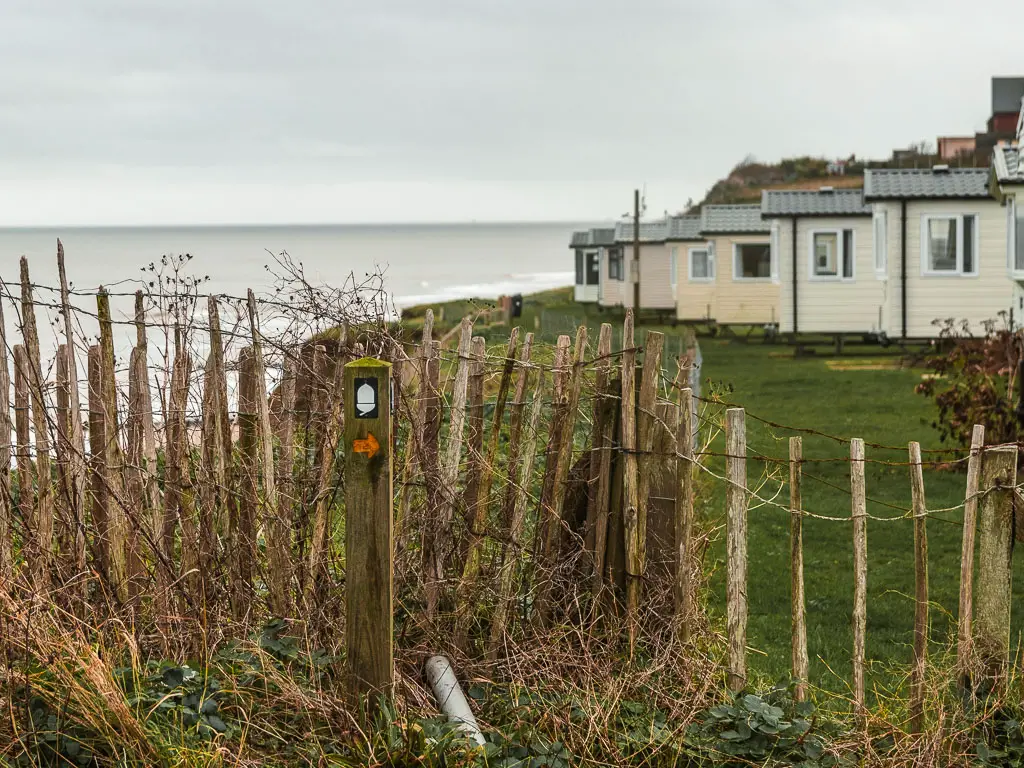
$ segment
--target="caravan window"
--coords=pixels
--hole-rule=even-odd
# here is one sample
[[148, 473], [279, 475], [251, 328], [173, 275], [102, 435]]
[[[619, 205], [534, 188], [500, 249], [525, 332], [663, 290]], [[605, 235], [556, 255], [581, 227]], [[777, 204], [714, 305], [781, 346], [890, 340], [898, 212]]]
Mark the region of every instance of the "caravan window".
[[588, 252], [586, 255], [586, 270], [585, 277], [586, 285], [598, 285], [599, 281], [599, 271], [600, 257], [598, 252]]
[[621, 248], [614, 248], [609, 250], [608, 261], [608, 276], [609, 280], [617, 280], [621, 281], [623, 278], [623, 254]]
[[772, 276], [772, 264], [770, 243], [747, 243], [734, 245], [734, 280], [769, 280]]
[[854, 276], [854, 261], [855, 253], [853, 229], [838, 230], [812, 231], [810, 235], [810, 274], [812, 280], [852, 280]]
[[713, 267], [710, 256], [710, 252], [708, 248], [690, 248], [688, 253], [689, 261], [689, 280], [694, 282], [709, 281], [713, 279]]
[[978, 274], [977, 254], [978, 234], [978, 218], [976, 214], [956, 215], [922, 215], [922, 270], [925, 275], [973, 276]]

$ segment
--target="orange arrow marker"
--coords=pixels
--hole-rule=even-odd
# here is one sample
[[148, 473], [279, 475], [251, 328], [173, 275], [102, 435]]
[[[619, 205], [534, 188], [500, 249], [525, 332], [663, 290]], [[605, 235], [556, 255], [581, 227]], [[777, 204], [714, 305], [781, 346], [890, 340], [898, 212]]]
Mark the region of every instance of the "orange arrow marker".
[[369, 432], [366, 439], [357, 439], [353, 441], [353, 451], [356, 453], [365, 453], [370, 460], [379, 451], [380, 445], [372, 433]]

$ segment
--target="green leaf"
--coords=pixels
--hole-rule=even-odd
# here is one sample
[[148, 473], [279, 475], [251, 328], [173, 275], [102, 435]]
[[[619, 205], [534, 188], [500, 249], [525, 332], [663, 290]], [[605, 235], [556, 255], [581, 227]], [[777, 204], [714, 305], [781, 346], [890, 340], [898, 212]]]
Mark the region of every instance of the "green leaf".
[[222, 719], [215, 715], [210, 715], [205, 718], [208, 724], [219, 733], [226, 733], [228, 730], [228, 726]]

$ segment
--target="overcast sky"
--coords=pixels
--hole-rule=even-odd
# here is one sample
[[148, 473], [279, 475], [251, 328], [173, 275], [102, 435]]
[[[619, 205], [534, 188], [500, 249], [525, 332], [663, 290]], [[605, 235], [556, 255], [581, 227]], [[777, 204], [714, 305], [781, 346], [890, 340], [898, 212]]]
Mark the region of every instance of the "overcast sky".
[[0, 5], [0, 225], [35, 225], [337, 221], [594, 220], [618, 217], [630, 206], [632, 186], [646, 184], [651, 210], [676, 209], [696, 197], [748, 153], [767, 161], [794, 154], [886, 156], [894, 146], [982, 129], [989, 111], [991, 75], [1023, 73], [1018, 3], [987, 0], [976, 8], [955, 0], [750, 0], [147, 0], [3, 0]]

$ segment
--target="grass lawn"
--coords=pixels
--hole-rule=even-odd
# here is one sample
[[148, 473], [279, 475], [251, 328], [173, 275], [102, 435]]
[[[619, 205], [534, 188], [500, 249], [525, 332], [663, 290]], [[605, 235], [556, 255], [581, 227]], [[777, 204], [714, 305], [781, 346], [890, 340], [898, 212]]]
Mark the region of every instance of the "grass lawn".
[[[886, 356], [880, 349], [876, 365], [856, 358], [841, 358], [839, 365], [825, 357], [793, 359], [792, 348], [781, 345], [746, 344], [703, 338], [704, 379], [732, 388], [724, 398], [747, 408], [748, 451], [785, 459], [792, 431], [768, 427], [750, 417], [896, 447], [899, 451], [867, 447], [867, 459], [907, 462], [906, 442], [917, 439], [925, 450], [943, 447], [931, 425], [935, 410], [930, 401], [912, 391], [921, 378], [921, 369], [885, 368]], [[806, 519], [804, 527], [805, 573], [809, 651], [813, 684], [838, 692], [847, 690], [851, 666], [853, 578], [851, 523]], [[894, 674], [893, 664], [906, 664], [911, 658], [914, 583], [912, 521], [868, 522], [868, 619], [867, 624], [868, 688], [881, 696], [900, 684], [906, 666]], [[790, 653], [789, 515], [784, 509], [763, 505], [749, 511], [749, 625], [750, 665], [754, 671], [777, 679], [788, 674]], [[955, 638], [962, 528], [962, 509], [928, 519], [932, 653], [941, 653], [941, 644]], [[845, 463], [809, 463], [804, 466], [804, 509], [815, 514], [850, 517], [850, 495], [815, 479], [849, 489], [849, 466]], [[910, 484], [908, 467], [867, 464], [868, 514], [892, 517], [902, 513], [883, 504], [910, 507]], [[963, 503], [966, 479], [964, 471], [942, 471], [925, 466], [927, 508], [940, 509]], [[712, 610], [725, 612], [724, 530], [710, 551]], [[849, 446], [816, 435], [804, 434], [804, 457], [811, 460], [849, 457]], [[709, 523], [724, 523], [724, 489], [716, 481], [704, 512]], [[788, 469], [778, 464], [777, 475], [762, 491], [781, 490], [777, 500], [785, 505], [789, 500]], [[749, 461], [747, 474], [751, 484], [767, 470], [764, 462]], [[1019, 607], [1024, 585], [1018, 557], [1013, 602]], [[1015, 644], [1022, 624], [1019, 610], [1013, 621]], [[712, 450], [723, 451], [725, 441], [719, 438]], [[721, 459], [710, 466], [721, 469]]]

